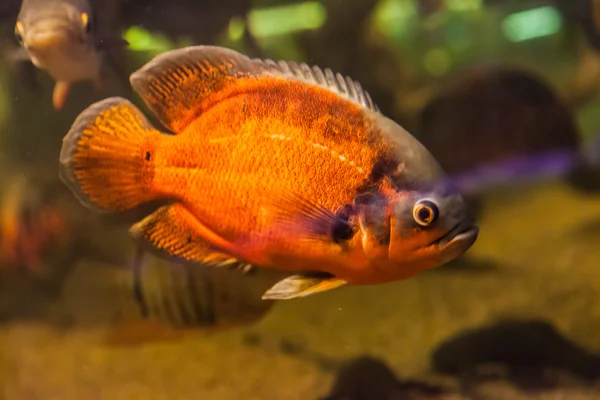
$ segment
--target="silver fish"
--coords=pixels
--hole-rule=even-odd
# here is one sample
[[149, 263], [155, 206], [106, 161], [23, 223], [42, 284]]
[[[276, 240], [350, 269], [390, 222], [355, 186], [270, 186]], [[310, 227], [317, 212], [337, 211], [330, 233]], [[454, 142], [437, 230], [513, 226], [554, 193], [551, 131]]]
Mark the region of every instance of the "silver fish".
[[70, 86], [73, 82], [91, 80], [99, 91], [104, 87], [105, 69], [101, 52], [115, 46], [125, 46], [127, 42], [119, 38], [98, 38], [95, 33], [95, 24], [91, 6], [88, 0], [23, 0], [15, 27], [15, 37], [22, 48], [12, 56], [16, 60], [30, 60], [35, 66], [48, 72], [56, 82], [53, 94], [53, 105], [55, 109], [61, 109], [66, 101]]

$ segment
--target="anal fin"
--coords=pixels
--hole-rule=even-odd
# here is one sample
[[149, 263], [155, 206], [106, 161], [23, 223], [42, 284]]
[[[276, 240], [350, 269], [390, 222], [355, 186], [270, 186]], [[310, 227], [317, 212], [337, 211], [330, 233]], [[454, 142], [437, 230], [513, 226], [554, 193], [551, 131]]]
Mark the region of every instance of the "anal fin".
[[199, 263], [215, 266], [239, 265], [239, 261], [231, 255], [220, 250], [202, 235], [200, 230], [195, 227], [193, 215], [181, 204], [172, 204], [160, 208], [141, 221], [130, 228], [130, 232], [133, 237], [141, 241], [142, 245], [146, 245], [163, 257], [172, 259], [176, 262]]
[[285, 300], [303, 297], [317, 293], [323, 292], [337, 288], [348, 283], [343, 280], [326, 273], [307, 273], [294, 274], [278, 282], [263, 294], [262, 300]]

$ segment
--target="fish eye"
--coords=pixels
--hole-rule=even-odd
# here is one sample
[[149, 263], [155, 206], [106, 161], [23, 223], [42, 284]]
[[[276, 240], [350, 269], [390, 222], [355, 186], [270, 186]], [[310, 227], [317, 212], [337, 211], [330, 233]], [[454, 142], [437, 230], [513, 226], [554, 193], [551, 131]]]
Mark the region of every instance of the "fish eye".
[[419, 200], [413, 208], [413, 218], [419, 225], [424, 226], [428, 226], [434, 223], [438, 219], [439, 215], [439, 210], [436, 204], [429, 200]]
[[89, 16], [88, 13], [84, 12], [82, 13], [81, 14], [81, 19], [82, 25], [88, 33], [91, 31], [91, 24], [89, 20]]
[[15, 38], [20, 45], [22, 45], [23, 41], [23, 37], [22, 35], [23, 29], [23, 25], [21, 22], [17, 22], [15, 28]]

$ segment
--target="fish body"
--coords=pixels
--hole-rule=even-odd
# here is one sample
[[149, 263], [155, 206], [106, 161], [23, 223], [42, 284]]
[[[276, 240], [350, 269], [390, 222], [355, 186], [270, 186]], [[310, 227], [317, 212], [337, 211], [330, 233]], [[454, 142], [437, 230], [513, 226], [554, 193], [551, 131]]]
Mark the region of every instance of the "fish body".
[[264, 298], [290, 298], [351, 284], [372, 284], [404, 279], [457, 257], [475, 242], [478, 231], [460, 195], [444, 184], [444, 174], [430, 153], [399, 125], [382, 115], [359, 84], [330, 71], [295, 63], [252, 60], [232, 50], [210, 46], [197, 46], [163, 53], [131, 76], [132, 85], [165, 127], [176, 134], [168, 135], [157, 131], [131, 102], [115, 97], [98, 102], [82, 112], [62, 142], [60, 176], [82, 203], [103, 211], [123, 211], [157, 199], [173, 200], [131, 228], [132, 235], [168, 256], [203, 264], [225, 265], [241, 261], [251, 265], [297, 273], [275, 285]]
[[[100, 39], [96, 37], [92, 10], [88, 0], [23, 0], [15, 28], [15, 35], [22, 48], [20, 58], [29, 59], [36, 67], [47, 71], [56, 82], [53, 97], [53, 104], [56, 109], [62, 108], [68, 94], [72, 82], [91, 80], [98, 90], [104, 87], [104, 73], [103, 58], [101, 52], [103, 46], [107, 48], [117, 42]], [[125, 44], [120, 41], [119, 45]]]

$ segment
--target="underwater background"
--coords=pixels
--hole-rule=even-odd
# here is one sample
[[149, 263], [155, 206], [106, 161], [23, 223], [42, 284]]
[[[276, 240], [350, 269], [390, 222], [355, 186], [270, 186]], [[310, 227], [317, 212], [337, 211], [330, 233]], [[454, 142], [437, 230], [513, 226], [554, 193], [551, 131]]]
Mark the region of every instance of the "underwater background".
[[[151, 254], [145, 254], [143, 284], [152, 308], [150, 319], [143, 315], [133, 289], [131, 261], [137, 251], [127, 232], [131, 217], [107, 218], [84, 209], [58, 179], [58, 159], [62, 139], [79, 113], [92, 102], [114, 95], [125, 96], [142, 108], [141, 99], [113, 72], [105, 91], [97, 91], [89, 81], [74, 85], [62, 111], [52, 108], [53, 81], [45, 72], [9, 59], [15, 45], [14, 27], [20, 0], [1, 0], [0, 17], [0, 226], [22, 226], [17, 245], [0, 236], [0, 399], [380, 399], [600, 399], [600, 49], [600, 10], [593, 0], [331, 0], [327, 1], [245, 0], [92, 0], [98, 29], [119, 33], [130, 44], [118, 58], [129, 75], [162, 51], [197, 44], [219, 44], [255, 57], [301, 61], [333, 69], [360, 82], [383, 112], [411, 132], [429, 148], [448, 172], [468, 175], [488, 161], [535, 156], [551, 149], [576, 150], [582, 159], [577, 170], [522, 180], [506, 178], [500, 185], [488, 185], [486, 175], [479, 175], [469, 197], [477, 208], [480, 233], [476, 244], [460, 259], [407, 280], [377, 286], [347, 287], [293, 301], [261, 302], [260, 295], [272, 282], [270, 276], [241, 277], [234, 271], [196, 271], [193, 277], [203, 310], [190, 322], [176, 305], [178, 294], [187, 290], [180, 268]], [[39, 260], [9, 257], [14, 246], [39, 255]]]

